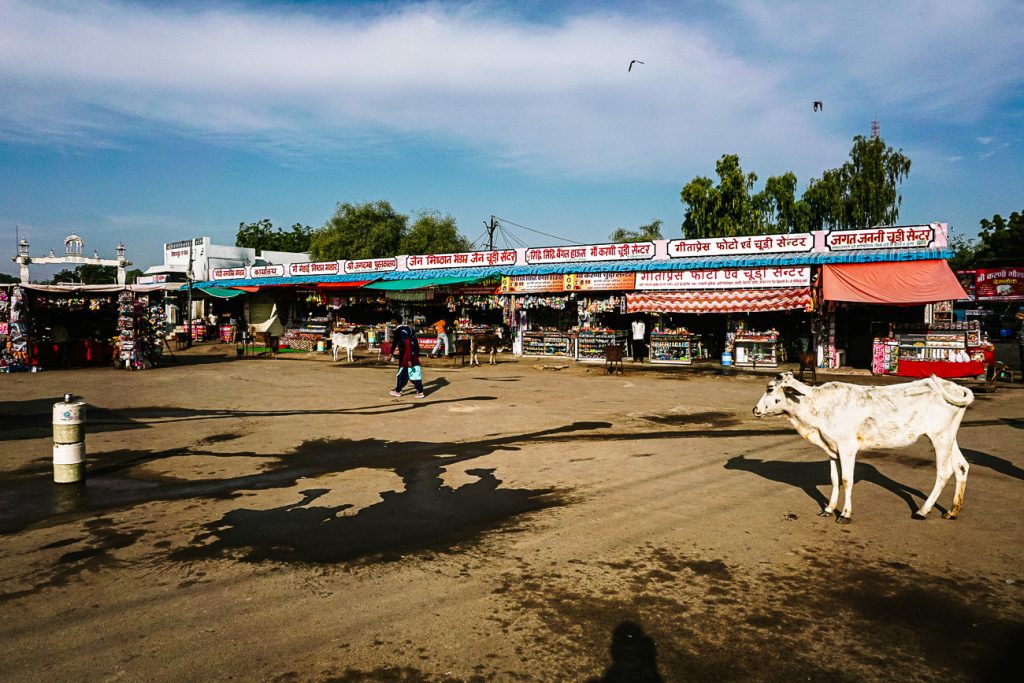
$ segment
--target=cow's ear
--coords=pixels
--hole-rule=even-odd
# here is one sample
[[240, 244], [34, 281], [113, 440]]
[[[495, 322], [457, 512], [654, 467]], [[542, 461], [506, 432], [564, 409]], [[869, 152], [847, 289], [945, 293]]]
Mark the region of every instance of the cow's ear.
[[803, 394], [794, 388], [789, 386], [783, 388], [784, 394], [787, 398], [796, 403], [800, 402], [803, 396]]

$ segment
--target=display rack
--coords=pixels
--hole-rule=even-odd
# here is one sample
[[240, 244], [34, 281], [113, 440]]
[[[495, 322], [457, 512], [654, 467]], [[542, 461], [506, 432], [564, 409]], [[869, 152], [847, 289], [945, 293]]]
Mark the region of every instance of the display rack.
[[523, 332], [522, 339], [522, 356], [539, 357], [551, 356], [562, 357], [575, 357], [576, 351], [576, 338], [572, 335], [556, 332]]
[[687, 333], [652, 333], [650, 337], [650, 363], [691, 365], [693, 361], [693, 352], [691, 335]]
[[951, 330], [947, 332], [929, 332], [925, 334], [900, 334], [898, 346], [900, 359], [910, 361], [951, 361], [966, 360], [966, 332]]
[[579, 333], [578, 338], [576, 359], [581, 362], [595, 361], [602, 362], [606, 361], [605, 348], [611, 346], [621, 346], [624, 350], [624, 356], [628, 357], [628, 333], [624, 331], [604, 331], [600, 332], [587, 330]]
[[762, 333], [749, 332], [737, 334], [734, 340], [735, 349], [734, 354], [734, 365], [742, 367], [777, 367], [778, 363], [777, 353], [778, 335], [774, 333]]

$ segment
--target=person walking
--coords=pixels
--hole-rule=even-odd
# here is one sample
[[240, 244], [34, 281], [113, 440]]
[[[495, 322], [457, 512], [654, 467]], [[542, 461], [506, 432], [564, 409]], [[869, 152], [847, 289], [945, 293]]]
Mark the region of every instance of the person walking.
[[396, 326], [392, 348], [392, 357], [396, 359], [399, 365], [395, 390], [391, 390], [389, 394], [394, 397], [400, 397], [402, 390], [407, 383], [411, 381], [416, 390], [415, 398], [425, 398], [422, 381], [422, 369], [419, 356], [420, 351], [418, 341], [412, 329], [402, 323], [401, 317], [394, 320]]
[[451, 354], [449, 340], [446, 330], [447, 322], [442, 318], [432, 325], [436, 332], [437, 342], [429, 355], [432, 359], [442, 354], [441, 350], [443, 345], [443, 355], [447, 356]]

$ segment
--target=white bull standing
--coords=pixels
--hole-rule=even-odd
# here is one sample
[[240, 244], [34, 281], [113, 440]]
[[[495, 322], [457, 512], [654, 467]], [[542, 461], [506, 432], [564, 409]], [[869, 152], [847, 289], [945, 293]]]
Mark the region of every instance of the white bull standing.
[[353, 362], [353, 350], [366, 341], [362, 331], [352, 334], [345, 334], [337, 332], [332, 333], [331, 337], [333, 358], [334, 362], [338, 361], [339, 354], [342, 349], [346, 352], [348, 362]]
[[952, 506], [944, 517], [955, 520], [962, 507], [969, 465], [958, 446], [955, 438], [966, 409], [975, 399], [971, 390], [935, 376], [904, 384], [882, 387], [859, 386], [835, 381], [813, 388], [795, 379], [791, 372], [776, 376], [752, 411], [755, 416], [785, 415], [801, 436], [824, 450], [829, 456], [832, 490], [828, 505], [819, 515], [831, 517], [838, 503], [839, 483], [837, 460], [841, 469], [845, 500], [837, 522], [845, 525], [851, 521], [855, 458], [860, 449], [905, 447], [924, 435], [928, 437], [935, 451], [937, 472], [933, 491], [913, 516], [922, 520], [931, 510], [950, 476], [955, 476], [956, 488]]

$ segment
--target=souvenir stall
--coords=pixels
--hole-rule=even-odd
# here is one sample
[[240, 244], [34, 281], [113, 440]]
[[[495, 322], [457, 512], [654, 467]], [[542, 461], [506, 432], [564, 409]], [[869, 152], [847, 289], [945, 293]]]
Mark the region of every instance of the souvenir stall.
[[651, 363], [691, 364], [696, 359], [712, 358], [712, 349], [721, 350], [721, 364], [748, 367], [775, 367], [784, 359], [780, 348], [783, 338], [778, 326], [781, 322], [789, 320], [793, 326], [806, 323], [807, 313], [813, 306], [810, 287], [810, 267], [801, 266], [788, 268], [758, 268], [684, 271], [669, 273], [650, 272], [637, 274], [637, 291], [627, 295], [627, 310], [631, 313], [656, 313], [658, 322], [651, 334]]
[[[970, 337], [977, 345], [979, 361], [973, 358], [968, 347], [968, 323], [953, 322], [952, 301], [967, 297], [965, 292], [944, 260], [823, 265], [823, 297], [833, 303], [827, 335], [846, 345], [852, 356], [859, 357], [862, 345], [869, 354], [870, 369], [875, 373], [914, 377], [926, 377], [933, 374], [946, 378], [984, 376], [986, 369], [980, 329], [974, 329]], [[904, 319], [888, 325], [885, 334], [878, 329], [882, 324], [866, 320], [866, 315], [871, 315], [875, 321], [900, 317]], [[838, 337], [835, 326], [837, 307], [841, 324]], [[906, 322], [907, 315], [917, 317], [917, 322]]]
[[0, 372], [5, 373], [30, 371], [31, 366], [28, 350], [28, 322], [24, 314], [24, 290], [19, 286], [0, 285]]
[[318, 290], [298, 288], [291, 302], [291, 311], [283, 334], [279, 337], [278, 348], [279, 352], [310, 352], [314, 351], [325, 352], [332, 325], [332, 316], [328, 306], [328, 296]]
[[961, 322], [944, 321], [931, 324], [900, 325], [891, 336], [874, 340], [871, 371], [875, 374], [889, 374], [908, 377], [927, 377], [933, 374], [945, 378], [966, 377], [977, 377], [990, 374], [995, 366], [994, 347], [989, 343], [977, 321]]
[[12, 288], [8, 296], [7, 339], [4, 344], [3, 367], [42, 369], [109, 364], [114, 361], [115, 366], [142, 369], [157, 364], [162, 353], [165, 318], [161, 286], [82, 285], [74, 287], [51, 285], [25, 285]]
[[578, 335], [570, 330], [578, 316], [573, 295], [551, 295], [531, 294], [514, 296], [512, 304], [517, 312], [518, 345], [520, 355], [528, 357], [576, 357]]
[[595, 295], [577, 298], [577, 309], [579, 325], [575, 330], [577, 334], [577, 350], [576, 359], [581, 362], [605, 362], [605, 347], [620, 346], [625, 350], [623, 356], [627, 358], [631, 357], [629, 339], [628, 324], [625, 319], [626, 295], [610, 294], [605, 296]]

